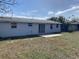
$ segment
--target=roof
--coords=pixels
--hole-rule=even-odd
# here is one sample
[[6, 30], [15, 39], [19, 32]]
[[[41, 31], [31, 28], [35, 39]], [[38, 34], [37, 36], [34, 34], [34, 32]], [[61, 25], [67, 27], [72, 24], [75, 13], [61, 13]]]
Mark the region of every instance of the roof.
[[73, 22], [70, 24], [79, 24], [79, 22]]
[[74, 21], [76, 22], [71, 21], [70, 24], [79, 24], [79, 21]]
[[46, 20], [43, 20], [39, 19], [41, 20], [31, 18], [29, 19], [30, 18], [25, 18], [13, 17], [0, 17], [0, 22], [13, 22], [26, 23], [45, 23], [54, 24], [52, 23], [57, 24], [61, 24], [58, 22]]

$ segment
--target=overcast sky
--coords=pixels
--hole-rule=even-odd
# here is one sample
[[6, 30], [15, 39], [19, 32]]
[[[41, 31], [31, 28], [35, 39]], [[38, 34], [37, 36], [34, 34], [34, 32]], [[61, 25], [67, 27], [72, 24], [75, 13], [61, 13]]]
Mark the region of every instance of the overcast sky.
[[16, 0], [17, 3], [12, 7], [14, 15], [15, 16], [26, 16], [39, 17], [46, 17], [57, 16], [62, 15], [66, 17], [69, 17], [73, 15], [78, 16], [79, 16], [79, 0]]

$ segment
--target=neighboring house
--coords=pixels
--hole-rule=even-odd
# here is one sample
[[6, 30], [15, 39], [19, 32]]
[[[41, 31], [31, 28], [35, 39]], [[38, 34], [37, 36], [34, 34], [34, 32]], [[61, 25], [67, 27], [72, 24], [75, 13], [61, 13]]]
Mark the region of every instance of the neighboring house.
[[4, 38], [7, 37], [11, 37], [20, 36], [33, 35], [47, 34], [50, 33], [61, 32], [61, 27], [60, 23], [52, 21], [44, 20], [33, 19], [25, 18], [11, 17], [0, 17], [0, 37]]
[[79, 24], [77, 25], [78, 27], [78, 31], [79, 29]]
[[68, 30], [71, 31], [78, 31], [79, 29], [78, 24], [79, 26], [79, 22], [71, 22], [73, 23], [69, 24]]
[[65, 24], [61, 24], [61, 31], [64, 32], [74, 31], [78, 31], [79, 29], [79, 22], [72, 22], [74, 23]]
[[78, 24], [72, 23], [73, 24], [69, 24], [68, 29], [68, 31], [77, 31], [78, 29]]
[[79, 20], [77, 24], [78, 28], [78, 32], [79, 30]]
[[61, 24], [61, 32], [68, 32], [68, 28], [69, 24]]

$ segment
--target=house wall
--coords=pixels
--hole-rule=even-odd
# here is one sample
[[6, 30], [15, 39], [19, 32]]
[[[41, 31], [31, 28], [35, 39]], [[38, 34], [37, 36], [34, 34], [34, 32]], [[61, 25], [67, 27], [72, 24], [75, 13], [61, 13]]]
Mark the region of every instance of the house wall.
[[77, 24], [70, 24], [68, 28], [69, 31], [77, 31], [78, 29], [78, 28]]
[[78, 24], [61, 24], [61, 31], [64, 32], [74, 31], [78, 31]]
[[79, 24], [77, 25], [78, 27], [78, 32], [79, 30]]
[[61, 24], [61, 32], [68, 32], [68, 30], [69, 24]]
[[[32, 24], [32, 28], [31, 25], [29, 28], [28, 24], [24, 23], [17, 23], [17, 28], [11, 28], [11, 23], [0, 23], [0, 37], [7, 37], [18, 36], [31, 35], [39, 34], [39, 24]], [[50, 29], [50, 24], [45, 24], [45, 33], [47, 33], [60, 32], [61, 30], [60, 24], [57, 29], [56, 24], [51, 25], [53, 26], [53, 29]]]
[[58, 24], [52, 24], [52, 28], [53, 27], [51, 30], [50, 25], [51, 24], [46, 24], [45, 27], [45, 33], [50, 33], [61, 32], [61, 28], [59, 23], [57, 28], [56, 25]]
[[0, 35], [1, 37], [5, 37], [18, 36], [30, 35], [34, 34], [38, 34], [38, 24], [32, 24], [32, 27], [28, 27], [28, 24], [19, 23], [17, 24], [17, 28], [11, 28], [11, 24], [9, 23], [0, 23]]

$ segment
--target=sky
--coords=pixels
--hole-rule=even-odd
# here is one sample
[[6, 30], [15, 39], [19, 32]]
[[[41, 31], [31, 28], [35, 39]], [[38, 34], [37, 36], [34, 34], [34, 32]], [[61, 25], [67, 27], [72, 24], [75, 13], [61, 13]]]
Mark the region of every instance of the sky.
[[11, 7], [13, 11], [13, 16], [20, 16], [33, 17], [43, 17], [44, 18], [56, 16], [63, 16], [69, 18], [67, 17], [72, 17], [73, 14], [75, 18], [76, 17], [79, 16], [79, 0], [16, 0], [16, 4], [12, 6]]

